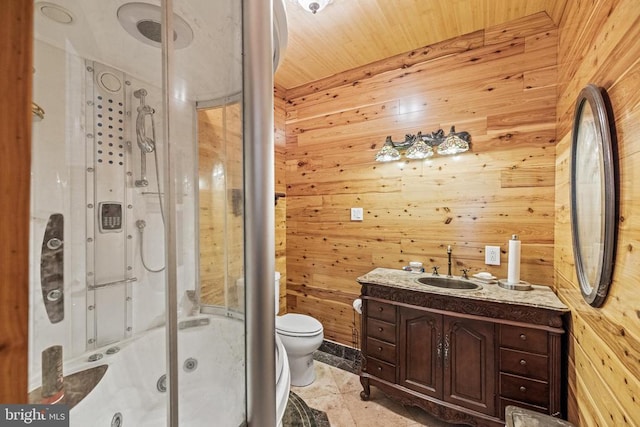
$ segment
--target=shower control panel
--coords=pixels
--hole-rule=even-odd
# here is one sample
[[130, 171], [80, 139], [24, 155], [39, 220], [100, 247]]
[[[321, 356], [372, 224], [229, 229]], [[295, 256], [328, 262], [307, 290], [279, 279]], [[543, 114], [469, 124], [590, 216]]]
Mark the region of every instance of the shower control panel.
[[122, 203], [114, 202], [101, 202], [99, 205], [99, 227], [101, 233], [116, 232], [122, 232], [122, 217], [123, 219]]

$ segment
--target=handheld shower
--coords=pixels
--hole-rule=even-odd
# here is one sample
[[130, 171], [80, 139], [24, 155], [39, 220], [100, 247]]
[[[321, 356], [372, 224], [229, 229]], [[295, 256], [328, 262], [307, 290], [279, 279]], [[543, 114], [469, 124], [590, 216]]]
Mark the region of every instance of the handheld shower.
[[[137, 144], [143, 153], [152, 153], [155, 149], [155, 130], [153, 114], [156, 113], [154, 109], [147, 105], [142, 105], [137, 109], [138, 113], [136, 123]], [[146, 118], [148, 115], [151, 119], [152, 127], [152, 138], [146, 137]]]
[[[152, 153], [155, 148], [155, 128], [153, 116], [155, 112], [155, 110], [146, 104], [146, 99], [147, 93], [146, 89], [142, 88], [133, 92], [134, 97], [140, 99], [140, 104], [137, 108], [138, 116], [137, 114], [136, 125], [137, 143], [142, 152], [147, 153]], [[146, 137], [146, 118], [148, 115], [151, 119], [152, 131], [152, 138]]]
[[[141, 152], [141, 175], [140, 179], [135, 181], [135, 185], [138, 187], [144, 187], [148, 186], [148, 181], [146, 175], [146, 154], [154, 152], [156, 147], [155, 144], [155, 127], [154, 118], [155, 110], [146, 103], [147, 92], [143, 87], [133, 92], [134, 97], [140, 99], [140, 104], [137, 108], [138, 113], [136, 121], [136, 128], [137, 144]], [[147, 137], [147, 117], [150, 117], [151, 131], [151, 137]]]

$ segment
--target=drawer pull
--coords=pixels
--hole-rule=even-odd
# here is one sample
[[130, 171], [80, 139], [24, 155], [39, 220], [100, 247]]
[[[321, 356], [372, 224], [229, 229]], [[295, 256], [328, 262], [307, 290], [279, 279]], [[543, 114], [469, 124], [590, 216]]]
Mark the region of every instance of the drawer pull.
[[526, 366], [527, 364], [527, 363], [525, 359], [521, 359], [520, 362], [519, 362], [521, 366]]
[[382, 371], [382, 367], [378, 366], [377, 369], [378, 371]]
[[382, 351], [382, 347], [378, 347], [377, 349], [380, 353]]
[[383, 330], [382, 326], [381, 328], [380, 326], [378, 329], [379, 332], [382, 332]]
[[521, 340], [525, 341], [527, 338], [525, 334], [520, 334], [519, 336]]
[[524, 386], [520, 386], [519, 390], [524, 393], [525, 392], [527, 391], [526, 387]]
[[378, 306], [378, 311], [381, 312], [383, 311], [383, 307], [381, 305], [379, 308]]

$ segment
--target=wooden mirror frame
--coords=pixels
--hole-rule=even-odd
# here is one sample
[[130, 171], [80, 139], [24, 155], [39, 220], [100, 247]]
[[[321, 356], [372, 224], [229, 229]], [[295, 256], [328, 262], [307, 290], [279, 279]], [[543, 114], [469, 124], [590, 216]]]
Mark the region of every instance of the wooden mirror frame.
[[600, 307], [605, 301], [612, 278], [617, 224], [617, 189], [615, 177], [614, 149], [615, 133], [609, 107], [604, 89], [590, 83], [580, 92], [576, 103], [572, 136], [571, 163], [571, 218], [573, 249], [576, 269], [581, 292], [586, 302], [594, 307]]

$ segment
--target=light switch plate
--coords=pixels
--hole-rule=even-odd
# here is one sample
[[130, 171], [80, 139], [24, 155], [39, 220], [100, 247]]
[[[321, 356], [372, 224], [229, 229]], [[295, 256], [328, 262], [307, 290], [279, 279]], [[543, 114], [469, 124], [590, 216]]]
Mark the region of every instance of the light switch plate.
[[498, 246], [485, 246], [485, 264], [490, 265], [500, 265], [500, 247]]
[[351, 221], [363, 221], [363, 208], [357, 207], [353, 207], [355, 208], [351, 208]]

